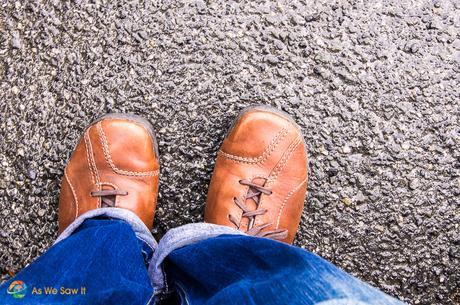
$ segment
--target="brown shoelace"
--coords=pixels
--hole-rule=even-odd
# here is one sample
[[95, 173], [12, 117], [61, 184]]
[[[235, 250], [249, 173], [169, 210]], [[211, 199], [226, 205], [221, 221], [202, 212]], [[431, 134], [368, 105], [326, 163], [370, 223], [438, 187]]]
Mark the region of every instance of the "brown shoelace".
[[119, 190], [102, 190], [98, 191], [93, 191], [91, 192], [91, 196], [96, 197], [101, 197], [102, 205], [102, 207], [114, 207], [115, 205], [116, 200], [116, 196], [124, 196], [128, 195], [128, 192]]
[[[255, 202], [257, 206], [255, 210], [249, 210], [245, 203], [240, 200], [241, 199], [235, 197], [234, 200], [235, 204], [243, 211], [242, 217], [246, 217], [249, 218], [248, 230], [245, 233], [249, 235], [274, 239], [281, 240], [286, 239], [288, 232], [286, 229], [267, 230], [263, 230], [273, 224], [271, 223], [266, 223], [259, 226], [254, 226], [256, 216], [265, 214], [268, 210], [259, 208], [260, 200], [262, 194], [269, 195], [273, 194], [271, 190], [265, 187], [245, 179], [239, 181], [240, 184], [245, 185], [250, 187], [245, 197], [245, 201], [251, 199]], [[232, 215], [229, 215], [229, 220], [240, 230], [240, 226], [237, 218]]]

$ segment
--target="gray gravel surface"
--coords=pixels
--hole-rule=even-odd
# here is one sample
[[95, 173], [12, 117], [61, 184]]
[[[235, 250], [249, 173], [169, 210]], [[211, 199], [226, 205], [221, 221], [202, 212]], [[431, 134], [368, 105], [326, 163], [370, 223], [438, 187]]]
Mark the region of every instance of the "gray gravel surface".
[[310, 177], [309, 194], [296, 244], [315, 252], [362, 279], [411, 304], [460, 304], [460, 92], [459, 75], [460, 53], [460, 2], [456, 0], [424, 1], [201, 1], [127, 1], [83, 0], [18, 1], [0, 0], [0, 266], [3, 271], [16, 272], [46, 250], [57, 236], [57, 204], [63, 167], [86, 124], [106, 112], [127, 112], [140, 114], [151, 120], [157, 130], [162, 164], [160, 194], [155, 233], [159, 237], [169, 228], [202, 220], [207, 187], [217, 151], [227, 127], [241, 108], [254, 103], [273, 105], [291, 114], [303, 129], [310, 155]]

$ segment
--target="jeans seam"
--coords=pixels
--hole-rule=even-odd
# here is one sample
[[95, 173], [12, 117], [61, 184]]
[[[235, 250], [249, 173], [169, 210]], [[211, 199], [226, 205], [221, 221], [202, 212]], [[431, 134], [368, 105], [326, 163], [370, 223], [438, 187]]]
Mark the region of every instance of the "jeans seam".
[[164, 269], [165, 268], [161, 268], [162, 274], [163, 274], [165, 289], [166, 294], [169, 290], [169, 286], [168, 286], [166, 273]]
[[148, 242], [144, 240], [144, 239], [139, 236], [137, 235], [139, 234], [135, 234], [136, 236], [136, 238], [140, 239], [142, 241], [153, 251], [155, 251], [155, 250], [152, 246], [148, 244]]
[[151, 296], [147, 302], [146, 305], [150, 305], [155, 295], [154, 291]]
[[[184, 288], [180, 282], [175, 282], [174, 285], [178, 287], [183, 293], [183, 297], [184, 297], [186, 304], [184, 305], [190, 305], [190, 303], [188, 297]], [[181, 299], [182, 301], [182, 296]], [[183, 305], [182, 303], [181, 305]]]

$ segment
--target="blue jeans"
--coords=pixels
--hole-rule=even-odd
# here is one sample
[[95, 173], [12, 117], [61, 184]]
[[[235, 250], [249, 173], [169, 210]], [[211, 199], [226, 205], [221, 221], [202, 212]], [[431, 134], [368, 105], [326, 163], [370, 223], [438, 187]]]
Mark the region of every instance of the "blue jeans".
[[192, 224], [170, 230], [157, 245], [146, 226], [132, 213], [125, 210], [110, 208], [91, 211], [81, 216], [63, 233], [49, 250], [0, 287], [0, 304], [80, 304], [172, 304], [319, 304], [323, 305], [354, 304], [404, 304], [399, 301], [349, 275], [316, 255], [299, 248], [268, 239], [248, 236], [230, 228], [209, 224]]

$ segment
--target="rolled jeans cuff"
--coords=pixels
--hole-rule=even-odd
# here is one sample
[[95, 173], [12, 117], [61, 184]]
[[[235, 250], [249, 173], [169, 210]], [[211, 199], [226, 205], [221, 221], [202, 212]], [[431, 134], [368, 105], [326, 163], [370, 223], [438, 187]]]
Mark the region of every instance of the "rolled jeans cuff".
[[210, 238], [225, 234], [234, 235], [245, 235], [245, 233], [229, 227], [225, 226], [207, 223], [191, 223], [169, 230], [162, 238], [159, 243], [158, 249], [155, 252], [149, 265], [148, 271], [151, 282], [154, 289], [154, 294], [158, 295], [169, 291], [166, 275], [163, 269], [163, 262], [169, 254], [175, 250], [198, 242]]
[[185, 225], [169, 230], [157, 244], [150, 231], [137, 215], [127, 209], [115, 208], [100, 208], [89, 211], [81, 215], [72, 222], [58, 237], [54, 244], [58, 243], [72, 235], [83, 223], [86, 219], [90, 219], [98, 217], [104, 217], [122, 220], [129, 224], [132, 228], [137, 238], [142, 241], [153, 250], [153, 256], [149, 263], [148, 272], [155, 296], [169, 291], [166, 275], [163, 266], [163, 262], [170, 253], [179, 248], [210, 238], [224, 234], [237, 235], [245, 235], [245, 233], [229, 227], [220, 225], [205, 223], [194, 223]]
[[117, 219], [122, 220], [129, 224], [133, 230], [137, 238], [142, 241], [155, 252], [158, 246], [158, 244], [147, 227], [136, 214], [126, 209], [118, 208], [100, 208], [91, 210], [81, 215], [72, 222], [58, 237], [54, 244], [57, 244], [71, 235], [82, 225], [85, 220], [94, 218], [99, 217], [104, 217]]

